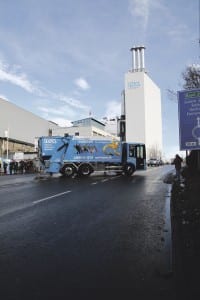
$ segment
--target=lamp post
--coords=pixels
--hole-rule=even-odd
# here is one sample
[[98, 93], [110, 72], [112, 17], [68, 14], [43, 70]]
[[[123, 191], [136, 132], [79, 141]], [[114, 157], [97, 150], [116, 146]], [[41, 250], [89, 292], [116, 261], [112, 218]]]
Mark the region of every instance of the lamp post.
[[6, 157], [8, 160], [8, 147], [9, 133], [9, 129], [5, 130], [5, 135], [7, 143], [6, 146]]

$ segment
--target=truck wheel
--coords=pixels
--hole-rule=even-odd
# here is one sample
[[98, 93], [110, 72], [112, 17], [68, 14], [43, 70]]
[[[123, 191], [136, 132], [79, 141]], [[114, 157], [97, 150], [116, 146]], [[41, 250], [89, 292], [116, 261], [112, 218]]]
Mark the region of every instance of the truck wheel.
[[127, 163], [124, 168], [125, 175], [130, 176], [135, 172], [135, 165], [130, 163]]
[[64, 166], [62, 170], [62, 174], [68, 177], [72, 176], [75, 172], [75, 167], [72, 165], [67, 165], [65, 166]]
[[78, 170], [78, 174], [81, 176], [89, 176], [93, 171], [93, 169], [91, 165], [89, 164], [84, 164], [80, 165], [80, 166]]

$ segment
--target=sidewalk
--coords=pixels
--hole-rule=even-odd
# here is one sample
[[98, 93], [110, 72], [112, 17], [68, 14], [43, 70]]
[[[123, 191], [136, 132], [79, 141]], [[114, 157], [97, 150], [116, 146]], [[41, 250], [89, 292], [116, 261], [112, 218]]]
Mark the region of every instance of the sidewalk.
[[32, 173], [34, 174], [21, 174], [11, 175], [7, 175], [1, 174], [0, 177], [0, 187], [2, 186], [14, 184], [21, 183], [25, 183], [30, 182], [36, 179], [36, 178], [38, 174], [36, 173]]
[[172, 233], [173, 255], [173, 269], [178, 295], [178, 299], [195, 299], [200, 298], [200, 284], [199, 280], [200, 266], [200, 183], [200, 176], [190, 178], [184, 183], [179, 184], [174, 181], [172, 185], [171, 200], [171, 213]]

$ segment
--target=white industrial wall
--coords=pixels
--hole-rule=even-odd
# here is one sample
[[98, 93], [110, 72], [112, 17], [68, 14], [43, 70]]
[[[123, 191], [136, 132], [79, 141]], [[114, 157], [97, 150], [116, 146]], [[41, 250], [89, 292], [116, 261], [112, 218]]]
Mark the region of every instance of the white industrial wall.
[[65, 134], [74, 135], [79, 132], [79, 136], [84, 137], [92, 137], [97, 138], [95, 137], [106, 138], [104, 137], [111, 138], [115, 138], [113, 137], [115, 136], [110, 133], [99, 129], [99, 128], [92, 126], [71, 126], [73, 127], [69, 127], [57, 128], [53, 129], [52, 133], [53, 135], [64, 136]]
[[144, 71], [138, 72], [129, 72], [125, 74], [125, 104], [126, 126], [126, 142], [142, 142], [146, 144], [147, 151], [147, 155], [152, 147], [162, 151], [162, 124], [161, 103], [161, 99], [160, 90]]
[[157, 153], [162, 153], [162, 120], [161, 101], [161, 97], [160, 90], [154, 82], [145, 74], [144, 75], [144, 88], [145, 110], [145, 127], [146, 137], [147, 153], [153, 149], [157, 150]]
[[79, 133], [80, 136], [87, 136], [87, 137], [92, 135], [92, 130], [90, 126], [74, 126], [70, 127], [61, 127], [53, 129], [52, 135], [55, 136], [64, 136], [65, 134], [74, 135], [77, 133]]
[[48, 135], [50, 129], [58, 126], [50, 122], [37, 116], [32, 113], [21, 108], [10, 102], [0, 98], [0, 137], [5, 137], [5, 131], [9, 129], [9, 138], [28, 143], [34, 144], [35, 138], [41, 136]]
[[125, 105], [126, 127], [126, 142], [139, 142], [146, 143], [145, 130], [145, 119], [144, 96], [144, 72], [129, 72], [125, 74]]

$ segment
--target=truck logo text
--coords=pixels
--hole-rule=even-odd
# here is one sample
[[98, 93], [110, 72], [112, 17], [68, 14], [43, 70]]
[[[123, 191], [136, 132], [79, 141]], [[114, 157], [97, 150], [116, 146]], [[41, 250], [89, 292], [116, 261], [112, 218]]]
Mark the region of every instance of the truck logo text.
[[44, 139], [44, 143], [49, 144], [56, 144], [57, 143], [56, 139]]

